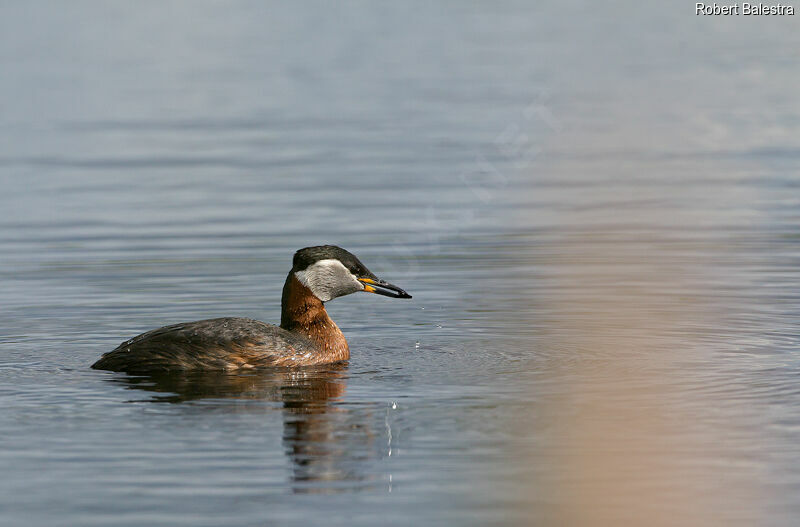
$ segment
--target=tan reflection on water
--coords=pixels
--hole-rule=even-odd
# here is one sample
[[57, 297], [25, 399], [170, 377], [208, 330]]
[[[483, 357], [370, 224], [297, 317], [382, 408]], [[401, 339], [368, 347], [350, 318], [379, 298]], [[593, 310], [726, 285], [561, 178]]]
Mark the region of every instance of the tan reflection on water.
[[557, 350], [552, 360], [543, 361], [541, 373], [556, 387], [549, 393], [536, 393], [536, 417], [526, 431], [530, 478], [523, 497], [531, 511], [532, 525], [748, 525], [757, 523], [763, 505], [760, 490], [752, 485], [757, 468], [738, 454], [728, 435], [736, 428], [735, 415], [723, 415], [712, 391], [704, 390], [703, 364], [714, 357], [699, 335], [717, 322], [706, 280], [713, 272], [706, 242], [689, 240], [678, 231], [670, 232], [671, 218], [640, 210], [635, 211], [640, 226], [643, 217], [650, 227], [635, 229], [633, 218], [624, 216], [614, 227], [573, 227], [561, 237], [546, 266], [557, 284], [547, 293], [546, 309], [553, 317], [542, 347]]

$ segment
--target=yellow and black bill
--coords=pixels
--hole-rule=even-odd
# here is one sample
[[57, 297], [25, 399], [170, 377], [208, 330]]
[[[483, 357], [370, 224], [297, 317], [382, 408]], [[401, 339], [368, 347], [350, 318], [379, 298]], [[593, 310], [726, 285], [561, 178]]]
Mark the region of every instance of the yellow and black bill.
[[379, 279], [365, 278], [358, 278], [358, 280], [364, 284], [364, 291], [394, 298], [405, 298], [409, 299], [413, 297], [407, 293], [402, 289], [390, 283]]

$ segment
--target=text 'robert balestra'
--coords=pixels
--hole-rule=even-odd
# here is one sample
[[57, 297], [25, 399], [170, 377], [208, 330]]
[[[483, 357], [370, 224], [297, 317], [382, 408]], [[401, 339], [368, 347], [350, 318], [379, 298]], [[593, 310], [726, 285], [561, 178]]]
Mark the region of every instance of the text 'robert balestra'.
[[748, 3], [723, 5], [714, 4], [696, 3], [696, 15], [795, 15], [794, 6], [780, 4], [770, 5], [761, 3], [755, 4]]

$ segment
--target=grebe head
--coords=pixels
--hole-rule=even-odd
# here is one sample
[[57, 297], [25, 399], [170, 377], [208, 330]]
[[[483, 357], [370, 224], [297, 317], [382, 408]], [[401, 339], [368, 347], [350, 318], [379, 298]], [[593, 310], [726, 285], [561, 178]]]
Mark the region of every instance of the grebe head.
[[305, 248], [298, 250], [294, 255], [292, 271], [299, 282], [309, 289], [320, 301], [326, 302], [334, 298], [361, 291], [374, 293], [395, 298], [412, 298], [407, 293], [398, 287], [379, 279], [362, 264], [355, 255], [337, 246], [326, 245]]

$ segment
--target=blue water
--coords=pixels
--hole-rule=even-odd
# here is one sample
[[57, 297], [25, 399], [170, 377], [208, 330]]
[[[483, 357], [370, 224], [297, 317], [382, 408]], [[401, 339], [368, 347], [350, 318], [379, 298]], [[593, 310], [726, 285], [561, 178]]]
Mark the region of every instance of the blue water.
[[[794, 17], [696, 17], [693, 6], [550, 4], [181, 2], [135, 4], [6, 2], [0, 9], [0, 501], [0, 523], [11, 525], [598, 525], [793, 525], [800, 510], [799, 280], [800, 161], [799, 34]], [[357, 294], [329, 303], [329, 312], [348, 337], [353, 356], [347, 367], [259, 373], [142, 378], [88, 369], [99, 356], [137, 333], [170, 323], [224, 315], [278, 322], [281, 288], [296, 248], [335, 243], [355, 253], [374, 273], [410, 291], [412, 302]]]

